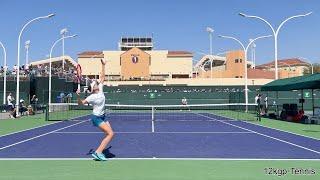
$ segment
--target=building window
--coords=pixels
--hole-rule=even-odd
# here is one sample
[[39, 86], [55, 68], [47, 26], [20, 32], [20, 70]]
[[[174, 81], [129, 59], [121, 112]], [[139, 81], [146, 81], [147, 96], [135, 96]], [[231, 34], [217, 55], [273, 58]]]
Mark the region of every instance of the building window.
[[238, 63], [239, 61], [239, 59], [235, 59], [235, 63]]
[[123, 44], [124, 43], [128, 42], [128, 39], [124, 38], [122, 40]]
[[239, 76], [235, 76], [235, 78], [239, 78]]
[[239, 62], [242, 63], [242, 59], [239, 59]]

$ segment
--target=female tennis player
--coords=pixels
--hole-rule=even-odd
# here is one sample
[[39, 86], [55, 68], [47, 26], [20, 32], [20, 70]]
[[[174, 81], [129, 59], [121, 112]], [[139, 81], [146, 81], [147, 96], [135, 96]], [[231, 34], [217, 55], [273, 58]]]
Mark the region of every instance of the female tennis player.
[[80, 105], [89, 104], [93, 106], [93, 111], [91, 121], [92, 122], [94, 126], [99, 127], [101, 131], [105, 132], [105, 136], [101, 142], [101, 143], [94, 153], [92, 153], [93, 158], [96, 160], [101, 161], [105, 161], [107, 160], [103, 153], [102, 154], [103, 151], [111, 140], [113, 138], [114, 134], [110, 124], [108, 121], [105, 121], [105, 110], [104, 112], [105, 104], [105, 97], [103, 91], [103, 86], [105, 75], [105, 61], [101, 59], [102, 69], [99, 80], [94, 80], [90, 85], [89, 90], [91, 93], [85, 100], [81, 99], [79, 95], [80, 91], [80, 89], [77, 90], [77, 94], [78, 104]]

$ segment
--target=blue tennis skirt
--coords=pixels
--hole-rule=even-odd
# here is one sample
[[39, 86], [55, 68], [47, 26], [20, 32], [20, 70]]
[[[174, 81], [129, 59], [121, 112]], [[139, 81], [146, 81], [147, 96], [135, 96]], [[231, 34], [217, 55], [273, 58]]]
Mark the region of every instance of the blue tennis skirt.
[[101, 123], [105, 122], [106, 120], [106, 119], [105, 115], [100, 116], [92, 115], [91, 120], [92, 124], [97, 127], [99, 127]]

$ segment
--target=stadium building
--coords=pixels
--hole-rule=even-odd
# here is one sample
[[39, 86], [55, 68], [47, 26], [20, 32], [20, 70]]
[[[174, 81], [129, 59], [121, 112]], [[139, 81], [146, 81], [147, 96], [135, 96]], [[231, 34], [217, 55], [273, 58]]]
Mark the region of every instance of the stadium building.
[[[207, 55], [201, 58], [197, 64], [193, 65], [193, 53], [186, 51], [160, 50], [155, 50], [153, 44], [153, 39], [150, 37], [122, 37], [118, 44], [118, 50], [102, 51], [86, 51], [78, 54], [78, 62], [82, 68], [82, 75], [92, 78], [96, 78], [99, 76], [100, 60], [102, 58], [106, 60], [106, 76], [107, 84], [115, 86], [120, 85], [136, 85], [151, 84], [168, 85], [172, 84], [193, 85], [243, 85], [244, 81], [239, 81], [239, 78], [244, 78], [244, 55], [243, 51], [231, 51], [226, 54], [226, 57]], [[254, 79], [249, 81], [257, 84], [264, 84], [271, 81], [272, 77], [271, 73], [260, 70], [260, 75], [252, 74], [257, 76], [248, 77]], [[252, 63], [248, 61], [248, 67], [254, 71], [259, 71], [252, 69]], [[267, 74], [268, 75], [261, 75], [261, 71]]]
[[[311, 66], [310, 63], [304, 61], [298, 58], [292, 58], [290, 59], [286, 59], [278, 60], [278, 66], [279, 78], [287, 78], [292, 77], [301, 76], [303, 75], [305, 70], [309, 68]], [[256, 66], [256, 70], [257, 69], [268, 71], [274, 71], [275, 62], [273, 61], [271, 62]]]
[[[193, 64], [193, 54], [187, 51], [161, 50], [155, 50], [152, 37], [122, 37], [118, 43], [118, 50], [94, 51], [86, 51], [78, 54], [78, 62], [82, 68], [82, 76], [90, 78], [98, 78], [101, 65], [100, 60], [102, 58], [106, 60], [106, 82], [108, 86], [129, 85], [177, 85], [200, 86], [228, 86], [239, 85], [241, 86], [245, 84], [244, 52], [241, 50], [228, 51], [224, 56], [206, 55], [201, 58], [197, 63]], [[254, 67], [253, 62], [247, 61], [248, 75], [248, 85], [262, 85], [274, 80], [274, 62], [272, 62]], [[304, 68], [308, 68], [309, 64], [299, 59], [288, 59], [286, 60], [279, 60], [279, 78], [285, 78], [303, 75]], [[52, 58], [53, 66], [58, 70], [55, 72], [62, 72], [59, 68], [62, 64], [62, 57]], [[70, 70], [75, 69], [76, 63], [69, 56], [65, 61]], [[31, 65], [48, 65], [49, 59], [32, 62]]]
[[89, 51], [78, 54], [78, 62], [82, 67], [82, 74], [90, 77], [99, 75], [97, 70], [100, 65], [99, 59], [104, 58], [106, 61], [106, 72], [107, 80], [162, 80], [170, 78], [192, 78], [192, 61], [193, 57], [192, 53], [185, 51], [153, 50], [152, 38], [146, 38], [121, 38], [119, 45], [119, 50], [115, 51]]

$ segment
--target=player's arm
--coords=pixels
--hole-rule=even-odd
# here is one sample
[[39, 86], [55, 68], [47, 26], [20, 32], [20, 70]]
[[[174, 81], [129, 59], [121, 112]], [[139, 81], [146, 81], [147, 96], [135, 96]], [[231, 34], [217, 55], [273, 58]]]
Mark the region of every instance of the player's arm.
[[84, 99], [84, 100], [80, 98], [80, 90], [78, 89], [76, 93], [77, 95], [77, 99], [78, 105], [84, 105], [89, 103]]
[[106, 62], [102, 59], [101, 58], [101, 63], [102, 67], [99, 80], [101, 81], [99, 82], [103, 84], [105, 79], [105, 66]]

